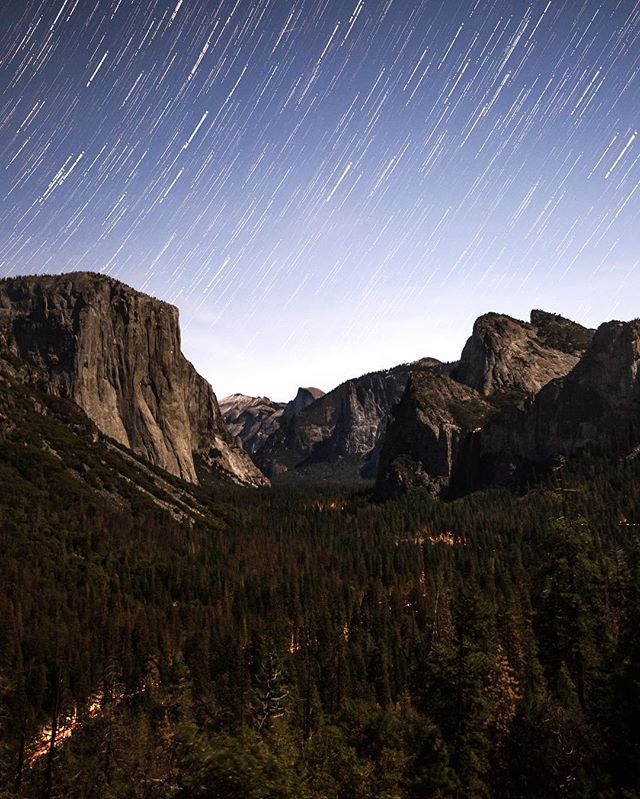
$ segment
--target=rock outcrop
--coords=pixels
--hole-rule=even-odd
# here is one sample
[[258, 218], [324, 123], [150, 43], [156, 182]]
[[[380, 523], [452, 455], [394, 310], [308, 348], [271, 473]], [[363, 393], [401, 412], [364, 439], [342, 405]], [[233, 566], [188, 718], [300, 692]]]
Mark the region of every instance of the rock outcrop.
[[172, 474], [194, 484], [197, 480], [194, 456], [195, 452], [209, 465], [239, 483], [259, 486], [267, 481], [226, 430], [213, 389], [181, 354], [178, 310], [173, 306], [150, 297], [107, 277], [91, 273], [74, 273], [56, 276], [15, 278], [0, 280], [0, 339], [8, 350], [28, 363], [47, 392], [72, 399], [103, 433]]
[[538, 461], [545, 461], [559, 453], [571, 455], [593, 441], [624, 437], [637, 430], [640, 419], [640, 319], [627, 323], [614, 321], [603, 324], [598, 329], [588, 349], [578, 364], [564, 379], [555, 381], [540, 392], [527, 415], [524, 446], [526, 454]]
[[[564, 400], [555, 395], [561, 385], [572, 386], [573, 376], [579, 374], [595, 344], [592, 331], [562, 317], [541, 311], [532, 311], [529, 324], [494, 312], [479, 318], [457, 364], [450, 370], [451, 380], [442, 376], [439, 383], [427, 375], [412, 377], [400, 404], [392, 410], [383, 443], [377, 480], [377, 492], [381, 497], [397, 495], [408, 489], [423, 486], [437, 493], [447, 488], [460, 493], [482, 485], [514, 482], [523, 478], [531, 464], [547, 461], [556, 453], [577, 449], [570, 441], [587, 440], [577, 429], [568, 434], [567, 423], [558, 421], [566, 439], [561, 445], [558, 435], [554, 435], [556, 414], [561, 413]], [[581, 400], [575, 398], [576, 388], [566, 388], [572, 398], [567, 402], [599, 409], [583, 392]], [[451, 401], [466, 411], [463, 419], [451, 412]], [[464, 395], [456, 397], [450, 384], [455, 381]], [[543, 443], [541, 433], [549, 439]]]
[[494, 408], [475, 390], [459, 383], [447, 376], [434, 371], [412, 373], [400, 402], [390, 411], [379, 461], [379, 473], [375, 493], [384, 497], [398, 496], [411, 489], [423, 487], [437, 494], [447, 486], [462, 443], [469, 431], [480, 428]]
[[589, 347], [577, 365], [566, 377], [552, 381], [541, 390], [530, 405], [521, 411], [500, 413], [476, 435], [466, 463], [460, 463], [460, 472], [466, 471], [466, 478], [460, 482], [466, 488], [480, 488], [490, 484], [510, 484], [524, 479], [533, 467], [549, 467], [564, 457], [576, 454], [591, 444], [606, 445], [615, 442], [637, 444], [640, 440], [640, 320], [629, 322], [608, 322], [598, 328]]
[[295, 397], [285, 405], [283, 416], [283, 421], [287, 421], [317, 400], [324, 396], [325, 392], [320, 389], [313, 387], [299, 387]]
[[256, 462], [267, 475], [274, 476], [288, 472], [304, 475], [320, 476], [328, 470], [343, 477], [357, 478], [372, 465], [368, 463], [375, 449], [389, 409], [400, 400], [411, 371], [439, 368], [441, 364], [433, 359], [425, 359], [414, 364], [406, 364], [387, 370], [371, 373], [347, 381], [321, 397], [286, 420], [283, 415], [280, 429], [273, 434], [256, 454]]
[[475, 322], [472, 334], [464, 347], [460, 361], [453, 373], [455, 379], [477, 390], [486, 397], [500, 392], [527, 395], [536, 393], [551, 380], [568, 374], [578, 361], [592, 335], [592, 331], [559, 316], [539, 311], [532, 311], [530, 324], [500, 314], [490, 313], [482, 316]]
[[253, 397], [237, 393], [220, 400], [220, 407], [224, 421], [230, 433], [241, 440], [243, 448], [250, 454], [255, 454], [262, 446], [269, 436], [278, 429], [280, 420], [287, 405], [283, 403], [275, 402], [266, 397]]

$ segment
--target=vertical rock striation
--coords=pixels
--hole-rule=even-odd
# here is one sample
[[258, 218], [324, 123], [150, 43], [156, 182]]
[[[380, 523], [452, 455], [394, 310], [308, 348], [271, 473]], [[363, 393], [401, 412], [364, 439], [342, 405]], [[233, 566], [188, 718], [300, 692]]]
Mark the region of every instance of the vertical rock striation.
[[6, 346], [35, 369], [46, 391], [75, 400], [102, 432], [172, 474], [194, 484], [197, 480], [193, 454], [198, 452], [209, 465], [237, 482], [258, 486], [266, 481], [227, 431], [213, 390], [181, 353], [178, 310], [173, 306], [150, 297], [107, 277], [91, 273], [74, 273], [56, 276], [15, 278], [0, 281], [0, 334]]

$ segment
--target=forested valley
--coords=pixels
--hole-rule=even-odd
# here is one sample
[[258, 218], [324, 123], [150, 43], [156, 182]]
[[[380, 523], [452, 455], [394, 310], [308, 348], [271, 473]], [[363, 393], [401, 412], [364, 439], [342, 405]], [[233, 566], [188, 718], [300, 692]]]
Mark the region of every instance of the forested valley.
[[0, 444], [0, 770], [2, 795], [24, 797], [190, 797], [414, 799], [425, 797], [640, 797], [640, 496], [640, 460], [621, 445], [587, 453], [517, 491], [491, 490], [446, 503], [420, 492], [396, 501], [375, 503], [366, 488], [339, 484], [283, 485], [257, 490], [225, 485], [200, 468], [200, 486], [187, 486], [176, 479], [163, 507], [153, 483], [137, 491], [122, 455], [99, 440], [85, 416], [68, 404], [15, 385], [1, 408], [15, 420]]

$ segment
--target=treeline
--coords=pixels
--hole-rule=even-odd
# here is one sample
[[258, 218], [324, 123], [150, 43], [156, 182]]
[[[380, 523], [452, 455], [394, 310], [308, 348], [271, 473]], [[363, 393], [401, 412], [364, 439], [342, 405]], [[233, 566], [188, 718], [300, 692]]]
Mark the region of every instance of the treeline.
[[[129, 497], [99, 456], [82, 478], [86, 450], [76, 442], [72, 467], [34, 441], [24, 442], [24, 434], [0, 441], [0, 791], [22, 797], [210, 797], [412, 799], [427, 797], [640, 797], [640, 506], [640, 462], [611, 453], [591, 453], [521, 494], [492, 490], [446, 504], [423, 495], [381, 505], [349, 486], [285, 487], [253, 492], [204, 482], [189, 495], [198, 512], [182, 521], [134, 490]], [[52, 748], [36, 741], [46, 726], [62, 738], [76, 712], [75, 732]]]

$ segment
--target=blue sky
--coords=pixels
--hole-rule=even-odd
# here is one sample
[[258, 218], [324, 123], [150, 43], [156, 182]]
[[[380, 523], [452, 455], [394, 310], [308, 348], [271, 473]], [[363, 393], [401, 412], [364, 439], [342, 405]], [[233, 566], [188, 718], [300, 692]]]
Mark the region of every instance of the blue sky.
[[236, 390], [287, 400], [301, 383], [330, 388], [350, 376], [424, 356], [456, 358], [477, 314], [494, 309], [525, 318], [533, 306], [561, 312], [586, 324], [637, 316], [640, 179], [640, 4], [632, 0], [598, 2], [473, 0], [233, 1], [32, 0], [11, 6], [0, 37], [0, 145], [5, 170], [0, 185], [0, 273], [12, 274], [90, 269], [108, 274], [180, 306], [184, 350], [221, 396]]

